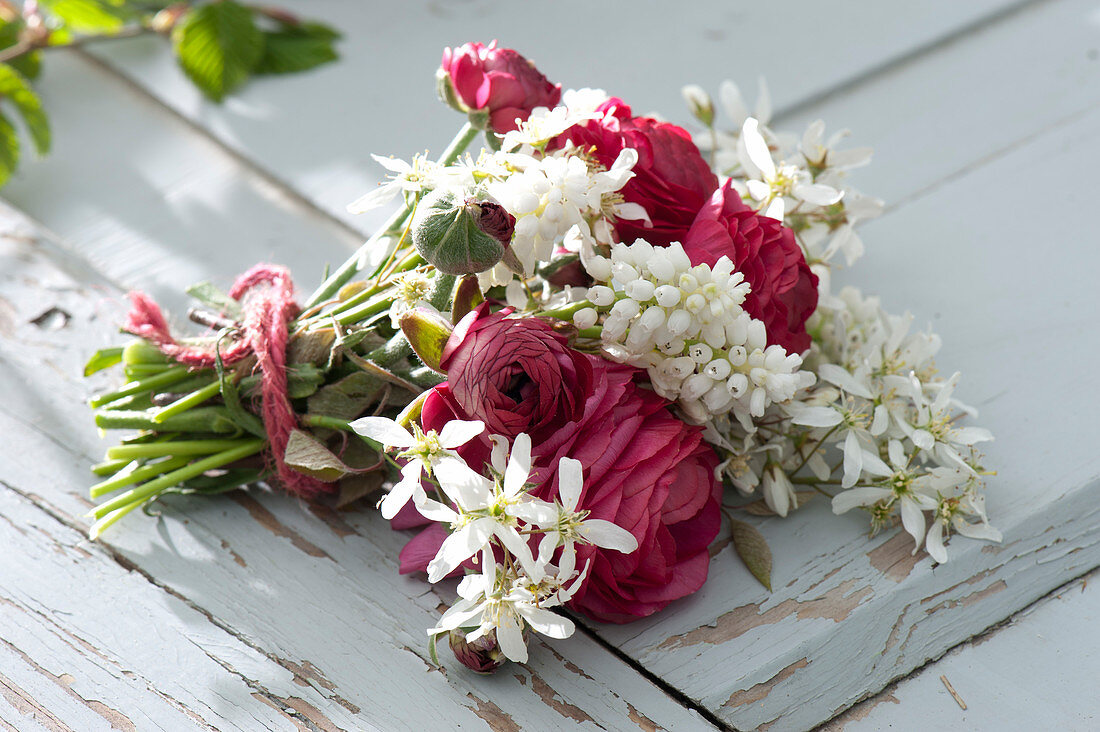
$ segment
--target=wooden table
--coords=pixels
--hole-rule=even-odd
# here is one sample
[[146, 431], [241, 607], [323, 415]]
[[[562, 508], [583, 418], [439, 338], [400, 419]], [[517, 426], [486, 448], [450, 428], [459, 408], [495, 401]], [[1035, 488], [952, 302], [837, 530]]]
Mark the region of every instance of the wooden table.
[[[1100, 564], [1100, 452], [1097, 448], [1095, 364], [1100, 353], [1095, 204], [1100, 146], [1100, 5], [1087, 1], [929, 0], [911, 8], [877, 1], [679, 4], [573, 1], [531, 6], [496, 1], [386, 4], [314, 0], [301, 10], [346, 28], [342, 62], [299, 76], [258, 81], [218, 108], [202, 101], [155, 38], [50, 55], [41, 87], [55, 126], [55, 150], [4, 187], [0, 232], [0, 530], [0, 722], [17, 730], [171, 729], [806, 729], [825, 722]], [[1000, 474], [989, 482], [989, 511], [1006, 538], [998, 547], [956, 538], [950, 563], [936, 567], [896, 531], [868, 540], [861, 516], [834, 517], [820, 500], [788, 519], [757, 520], [775, 553], [774, 593], [763, 591], [720, 540], [705, 589], [649, 619], [626, 626], [587, 625], [572, 640], [536, 643], [531, 661], [488, 678], [429, 664], [423, 629], [435, 621], [441, 597], [421, 580], [397, 575], [397, 553], [405, 539], [372, 511], [335, 513], [259, 489], [211, 500], [165, 500], [156, 519], [134, 515], [97, 543], [86, 541], [88, 467], [106, 447], [81, 402], [107, 381], [80, 379], [80, 368], [95, 346], [114, 341], [125, 289], [139, 286], [178, 309], [184, 286], [207, 277], [222, 284], [259, 259], [288, 264], [306, 290], [320, 277], [321, 261], [340, 262], [380, 220], [350, 216], [343, 207], [380, 179], [369, 152], [402, 154], [443, 145], [460, 121], [436, 103], [431, 78], [441, 47], [494, 36], [528, 54], [565, 86], [602, 86], [635, 105], [684, 121], [678, 87], [692, 81], [713, 90], [727, 76], [749, 88], [766, 73], [782, 127], [798, 129], [818, 116], [876, 148], [876, 163], [855, 178], [859, 188], [888, 200], [888, 213], [862, 230], [869, 254], [838, 279], [881, 293], [886, 308], [911, 311], [945, 338], [941, 366], [965, 373], [960, 397], [978, 406], [997, 439], [986, 454]], [[961, 727], [1006, 729], [1095, 728], [1098, 713], [1096, 591], [1078, 584], [977, 645], [969, 645], [832, 722], [833, 729]], [[946, 693], [937, 676], [946, 675], [972, 704], [965, 714]], [[1055, 637], [1054, 644], [1026, 644], [1009, 632]], [[1006, 708], [1003, 688], [1022, 690]]]

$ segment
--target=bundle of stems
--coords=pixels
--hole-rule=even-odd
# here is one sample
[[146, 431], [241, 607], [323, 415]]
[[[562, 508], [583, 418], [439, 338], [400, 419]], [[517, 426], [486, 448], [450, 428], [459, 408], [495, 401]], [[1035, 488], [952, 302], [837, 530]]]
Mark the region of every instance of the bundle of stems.
[[[405, 336], [388, 318], [400, 278], [418, 268], [430, 287], [425, 300], [439, 311], [450, 310], [456, 277], [438, 272], [424, 261], [410, 242], [409, 230], [416, 200], [409, 200], [355, 253], [321, 283], [288, 326], [287, 391], [300, 425], [284, 457], [289, 467], [328, 483], [351, 483], [350, 493], [362, 495], [365, 474], [369, 485], [378, 486], [393, 466], [385, 461], [381, 446], [352, 432], [348, 422], [365, 413], [398, 412], [443, 378], [418, 362]], [[231, 490], [272, 476], [271, 461], [262, 456], [270, 444], [259, 416], [260, 376], [255, 372], [256, 358], [245, 358], [230, 366], [218, 359], [213, 368], [194, 368], [175, 361], [147, 340], [96, 351], [85, 368], [85, 376], [120, 364], [126, 377], [123, 386], [90, 399], [99, 429], [139, 430], [107, 451], [105, 460], [92, 468], [102, 480], [89, 489], [93, 499], [116, 493], [89, 513], [95, 520], [89, 534], [95, 538], [125, 515], [169, 492], [212, 494]], [[189, 311], [190, 319], [211, 329], [208, 335], [190, 342], [215, 348], [240, 330], [236, 302], [206, 283], [188, 291], [208, 307]], [[453, 163], [479, 132], [467, 122], [440, 158], [440, 165]], [[369, 255], [390, 243], [391, 253], [368, 272]]]

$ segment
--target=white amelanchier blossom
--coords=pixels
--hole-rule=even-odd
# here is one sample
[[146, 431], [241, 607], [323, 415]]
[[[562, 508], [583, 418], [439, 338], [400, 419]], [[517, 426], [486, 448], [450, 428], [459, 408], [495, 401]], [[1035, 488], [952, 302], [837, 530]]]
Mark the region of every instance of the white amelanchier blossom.
[[[547, 262], [570, 229], [576, 227], [585, 236], [592, 237], [593, 222], [607, 218], [646, 219], [645, 211], [640, 206], [623, 202], [618, 192], [633, 176], [632, 170], [638, 159], [637, 152], [629, 148], [622, 149], [609, 170], [593, 165], [575, 148], [567, 148], [539, 157], [519, 153], [501, 154], [514, 171], [508, 178], [487, 182], [486, 191], [516, 219], [511, 251], [527, 275], [532, 274], [539, 263]], [[499, 264], [483, 276], [482, 287], [506, 283], [514, 277], [504, 264]]]
[[421, 513], [430, 519], [449, 523], [452, 531], [428, 565], [429, 582], [437, 582], [479, 552], [495, 537], [517, 560], [526, 574], [537, 582], [545, 575], [545, 563], [537, 562], [525, 538], [519, 531], [521, 521], [535, 525], [545, 524], [554, 520], [556, 513], [552, 505], [526, 494], [525, 488], [531, 469], [531, 442], [528, 434], [522, 433], [515, 438], [510, 455], [505, 463], [506, 439], [493, 435], [492, 465], [495, 479], [440, 485], [455, 504], [455, 508], [430, 500], [418, 507]]
[[638, 549], [637, 539], [629, 531], [607, 520], [589, 518], [589, 512], [577, 508], [583, 487], [582, 467], [580, 462], [572, 458], [564, 457], [559, 460], [558, 473], [558, 490], [557, 515], [551, 524], [542, 526], [546, 531], [539, 544], [538, 559], [540, 563], [548, 563], [559, 546], [563, 549], [558, 567], [571, 569], [575, 566], [575, 546], [577, 542], [588, 544], [629, 554]]
[[444, 613], [435, 627], [428, 629], [427, 633], [432, 636], [462, 628], [474, 628], [465, 635], [469, 643], [489, 633], [494, 632], [501, 651], [510, 660], [521, 663], [528, 661], [528, 654], [524, 637], [525, 626], [548, 637], [563, 639], [572, 635], [576, 628], [571, 620], [548, 609], [565, 601], [583, 582], [583, 574], [573, 577], [568, 590], [559, 587], [550, 593], [538, 592], [540, 584], [522, 575], [511, 575], [498, 565], [491, 550], [485, 548], [481, 553], [481, 572], [464, 576], [458, 587], [460, 599]]
[[444, 186], [464, 187], [473, 184], [473, 180], [466, 177], [466, 171], [461, 167], [440, 165], [423, 154], [414, 155], [411, 163], [397, 158], [380, 156], [372, 154], [373, 159], [392, 174], [389, 178], [374, 189], [348, 205], [347, 210], [354, 214], [361, 214], [391, 202], [400, 194], [416, 194]]
[[790, 207], [787, 202], [793, 199], [794, 203], [804, 202], [817, 206], [829, 206], [841, 200], [843, 192], [822, 183], [814, 182], [812, 172], [798, 165], [781, 159], [778, 165], [773, 159], [767, 143], [759, 130], [759, 121], [751, 117], [743, 123], [741, 139], [746, 155], [742, 162], [743, 168], [756, 174], [745, 180], [745, 185], [752, 198], [759, 202], [765, 215], [782, 221], [785, 213]]
[[484, 422], [451, 420], [438, 433], [434, 430], [424, 431], [414, 421], [411, 433], [395, 421], [384, 417], [371, 416], [361, 418], [349, 424], [356, 433], [387, 446], [402, 448], [395, 457], [407, 460], [401, 471], [401, 480], [393, 486], [380, 503], [382, 515], [391, 520], [411, 498], [419, 506], [429, 501], [421, 481], [422, 475], [426, 473], [444, 485], [461, 486], [483, 479], [460, 458], [454, 450], [484, 432]]

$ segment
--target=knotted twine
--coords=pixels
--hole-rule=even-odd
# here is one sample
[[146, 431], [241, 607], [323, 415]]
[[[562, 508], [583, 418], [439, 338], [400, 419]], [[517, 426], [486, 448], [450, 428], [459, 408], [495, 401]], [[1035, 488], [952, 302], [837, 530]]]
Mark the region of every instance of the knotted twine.
[[194, 368], [214, 368], [220, 351], [221, 362], [228, 367], [254, 354], [261, 374], [261, 416], [278, 478], [285, 489], [294, 495], [309, 498], [332, 490], [332, 486], [298, 472], [286, 465], [284, 456], [291, 433], [299, 425], [287, 392], [286, 351], [288, 340], [288, 324], [300, 311], [293, 299], [294, 286], [288, 270], [280, 266], [259, 264], [238, 277], [228, 295], [242, 304], [243, 315], [239, 335], [227, 347], [219, 349], [218, 345], [184, 345], [175, 340], [160, 308], [150, 297], [139, 291], [130, 292], [131, 307], [124, 330], [155, 344], [161, 352], [178, 363]]

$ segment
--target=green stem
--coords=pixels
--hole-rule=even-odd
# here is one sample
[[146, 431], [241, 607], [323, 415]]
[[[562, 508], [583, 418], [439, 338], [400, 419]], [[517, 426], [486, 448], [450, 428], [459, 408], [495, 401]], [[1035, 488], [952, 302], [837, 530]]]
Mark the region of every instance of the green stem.
[[90, 400], [90, 405], [95, 408], [119, 399], [171, 385], [183, 380], [190, 374], [187, 366], [176, 366], [160, 374], [136, 381], [130, 382], [118, 390], [97, 396]]
[[348, 421], [323, 415], [308, 414], [301, 417], [301, 423], [305, 425], [316, 427], [320, 427], [343, 431], [353, 432]]
[[187, 457], [173, 457], [163, 461], [142, 466], [123, 474], [117, 475], [113, 478], [91, 486], [89, 493], [91, 498], [96, 498], [124, 487], [177, 469], [187, 464], [189, 460]]
[[110, 460], [93, 465], [91, 469], [92, 473], [97, 476], [104, 477], [114, 475], [133, 461], [122, 459], [118, 460]]
[[180, 441], [175, 440], [159, 443], [131, 445], [120, 445], [108, 449], [107, 455], [108, 459], [134, 458], [152, 458], [168, 456], [185, 456], [207, 455], [237, 448], [252, 444], [255, 440], [224, 439], [222, 440], [202, 440]]
[[91, 529], [90, 536], [95, 539], [113, 521], [103, 522], [103, 517], [120, 510], [131, 510], [133, 506], [142, 504], [157, 494], [171, 487], [198, 476], [209, 470], [213, 470], [260, 452], [266, 445], [266, 441], [257, 439], [247, 441], [233, 448], [207, 457], [170, 472], [124, 493], [109, 501], [96, 507], [90, 514], [98, 519]]
[[[303, 305], [303, 310], [308, 310], [321, 302], [329, 299], [359, 271], [359, 263], [367, 251], [377, 244], [378, 240], [394, 231], [406, 220], [412, 208], [407, 204], [403, 208], [394, 213], [377, 233], [373, 235], [350, 257], [334, 272], [330, 274]], [[452, 164], [479, 133], [468, 121], [453, 139], [440, 158], [438, 163], [444, 166]]]
[[203, 407], [189, 410], [185, 413], [160, 420], [148, 410], [139, 411], [115, 410], [98, 412], [95, 417], [96, 426], [102, 429], [121, 429], [154, 430], [162, 432], [185, 432], [190, 433], [203, 432], [230, 435], [240, 432], [240, 428], [236, 425], [225, 407]]
[[154, 415], [153, 422], [162, 423], [171, 417], [182, 413], [195, 406], [212, 398], [220, 393], [220, 382], [215, 380], [208, 385], [185, 396], [166, 406]]
[[456, 276], [449, 274], [440, 273], [436, 273], [428, 298], [428, 302], [440, 312], [446, 312], [450, 310], [452, 296], [455, 288]]
[[589, 302], [584, 300], [557, 308], [536, 313], [537, 316], [544, 317], [548, 317], [571, 322], [574, 314], [582, 309], [590, 307], [595, 307]]
[[364, 303], [342, 313], [336, 317], [337, 322], [345, 326], [355, 324], [365, 320], [372, 316], [389, 309], [393, 301], [392, 297], [387, 296], [381, 299]]

